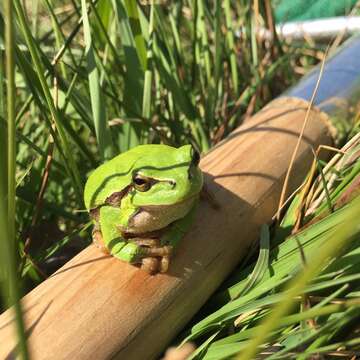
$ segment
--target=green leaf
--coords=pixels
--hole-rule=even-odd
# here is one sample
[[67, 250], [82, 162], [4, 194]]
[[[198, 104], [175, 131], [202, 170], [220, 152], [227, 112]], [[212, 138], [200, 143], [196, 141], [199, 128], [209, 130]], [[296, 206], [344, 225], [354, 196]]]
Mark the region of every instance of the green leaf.
[[262, 225], [260, 231], [260, 249], [258, 259], [254, 268], [254, 269], [247, 279], [243, 286], [240, 290], [238, 294], [233, 296], [233, 300], [248, 293], [263, 277], [265, 273], [268, 269], [269, 262], [269, 258], [270, 238], [269, 229], [267, 225]]
[[[121, 43], [124, 54], [125, 65], [126, 71], [124, 81], [124, 90], [123, 101], [126, 114], [129, 117], [140, 117], [142, 110], [144, 87], [144, 71], [139, 58], [135, 41], [131, 26], [131, 21], [128, 16], [125, 8], [121, 0], [112, 0], [120, 35], [121, 33]], [[127, 123], [122, 127], [122, 131], [119, 135], [119, 148], [123, 151], [140, 143], [143, 129], [140, 125]]]
[[136, 1], [130, 0], [124, 0], [125, 6], [130, 24], [135, 44], [137, 52], [137, 55], [141, 64], [143, 71], [145, 71], [147, 67], [147, 55], [145, 41], [141, 29], [139, 18], [138, 6]]
[[96, 135], [102, 160], [107, 160], [113, 157], [112, 141], [110, 131], [108, 124], [106, 111], [101, 89], [98, 70], [96, 64], [92, 43], [92, 39], [89, 20], [86, 5], [86, 0], [81, 0], [84, 31], [85, 45], [87, 65], [92, 112]]

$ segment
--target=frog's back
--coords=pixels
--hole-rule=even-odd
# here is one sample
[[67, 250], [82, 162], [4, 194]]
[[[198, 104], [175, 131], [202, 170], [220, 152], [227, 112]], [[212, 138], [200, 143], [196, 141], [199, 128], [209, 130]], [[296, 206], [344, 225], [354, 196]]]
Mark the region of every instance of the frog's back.
[[147, 145], [140, 145], [128, 151], [118, 155], [112, 159], [101, 165], [92, 172], [85, 185], [84, 196], [85, 205], [88, 210], [95, 208], [103, 204], [110, 195], [116, 192], [120, 192], [130, 184], [132, 180], [132, 170], [134, 165], [138, 159], [144, 156], [155, 156], [153, 157], [162, 156], [168, 152], [176, 151], [176, 148], [170, 146], [158, 144], [151, 144]]

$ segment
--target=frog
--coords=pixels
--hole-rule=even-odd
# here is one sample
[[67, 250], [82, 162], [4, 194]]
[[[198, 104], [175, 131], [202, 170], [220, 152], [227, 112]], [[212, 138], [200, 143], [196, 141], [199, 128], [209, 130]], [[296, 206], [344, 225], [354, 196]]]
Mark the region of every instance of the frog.
[[147, 144], [137, 146], [116, 156], [98, 167], [91, 173], [86, 182], [84, 190], [84, 203], [94, 225], [92, 233], [93, 243], [104, 252], [128, 263], [138, 266], [150, 274], [163, 273], [168, 271], [171, 259], [178, 245], [192, 224], [195, 211], [203, 185], [203, 173], [199, 167], [200, 155], [192, 145], [184, 145], [180, 147], [175, 147], [163, 144]]

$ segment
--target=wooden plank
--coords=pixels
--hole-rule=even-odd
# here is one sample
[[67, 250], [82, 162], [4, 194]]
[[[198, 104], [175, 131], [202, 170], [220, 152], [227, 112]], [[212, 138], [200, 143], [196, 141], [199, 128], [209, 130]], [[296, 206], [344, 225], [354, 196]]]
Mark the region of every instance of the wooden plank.
[[[182, 242], [167, 274], [151, 276], [135, 267], [104, 255], [91, 245], [75, 257], [56, 273], [32, 291], [23, 300], [28, 340], [33, 359], [151, 359], [157, 356], [203, 304], [247, 252], [252, 243], [258, 239], [259, 226], [270, 221], [277, 208], [284, 177], [304, 119], [307, 102], [292, 98], [281, 98], [272, 102], [244, 125], [240, 127], [201, 160], [201, 167], [205, 173], [206, 184], [220, 206], [220, 210], [214, 210], [208, 203], [201, 201], [194, 224]], [[312, 160], [311, 146], [316, 149], [319, 144], [332, 144], [326, 115], [314, 109], [311, 114], [291, 177], [289, 191], [294, 190], [301, 182]], [[11, 309], [0, 315], [0, 359], [10, 357], [16, 353], [16, 339], [14, 335], [13, 314]]]

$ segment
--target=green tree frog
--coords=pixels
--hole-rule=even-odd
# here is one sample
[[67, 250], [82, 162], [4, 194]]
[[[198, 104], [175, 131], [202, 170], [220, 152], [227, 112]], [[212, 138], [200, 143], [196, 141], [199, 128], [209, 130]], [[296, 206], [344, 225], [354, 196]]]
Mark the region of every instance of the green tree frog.
[[203, 183], [203, 175], [198, 166], [200, 157], [190, 144], [177, 148], [165, 145], [141, 145], [119, 155], [95, 169], [86, 182], [84, 193], [85, 205], [94, 223], [93, 238], [94, 243], [104, 251], [109, 253], [115, 257], [133, 264], [140, 264], [142, 268], [150, 273], [163, 272], [167, 271], [173, 250], [191, 224], [192, 217]]

